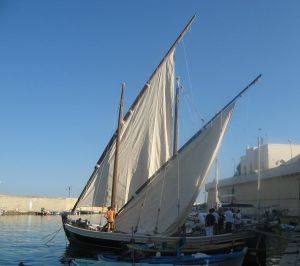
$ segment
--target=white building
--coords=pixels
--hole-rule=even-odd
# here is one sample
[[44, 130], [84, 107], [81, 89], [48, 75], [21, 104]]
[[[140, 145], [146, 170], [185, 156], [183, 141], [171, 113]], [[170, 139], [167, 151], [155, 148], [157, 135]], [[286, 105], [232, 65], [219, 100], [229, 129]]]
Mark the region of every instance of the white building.
[[[259, 207], [261, 211], [272, 208], [284, 211], [287, 215], [296, 216], [300, 215], [300, 145], [282, 144], [265, 144], [258, 149], [257, 147], [247, 148], [245, 155], [241, 157], [240, 163], [234, 176], [229, 178], [219, 180], [218, 192], [221, 202], [234, 203], [251, 204], [255, 207], [252, 211]], [[216, 201], [215, 180], [205, 186], [208, 193], [207, 202], [208, 207], [212, 207], [216, 205]], [[258, 193], [258, 175], [260, 178], [260, 190]], [[258, 159], [260, 157], [260, 170], [258, 173]]]
[[292, 163], [295, 157], [300, 154], [300, 145], [288, 144], [266, 144], [259, 147], [261, 148], [255, 147], [247, 147], [245, 155], [241, 157], [239, 174], [249, 174], [254, 173], [258, 171], [258, 151], [260, 156], [260, 169], [263, 170], [272, 168], [288, 163]]

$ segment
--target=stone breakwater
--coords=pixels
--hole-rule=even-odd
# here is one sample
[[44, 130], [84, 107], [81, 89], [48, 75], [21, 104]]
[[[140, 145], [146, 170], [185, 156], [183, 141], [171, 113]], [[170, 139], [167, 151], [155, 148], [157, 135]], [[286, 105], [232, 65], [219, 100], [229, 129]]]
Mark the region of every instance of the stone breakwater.
[[6, 195], [0, 195], [0, 212], [9, 213], [27, 213], [40, 212], [43, 207], [45, 211], [57, 212], [68, 211], [72, 209], [77, 199], [77, 198], [50, 197], [34, 196], [28, 196]]

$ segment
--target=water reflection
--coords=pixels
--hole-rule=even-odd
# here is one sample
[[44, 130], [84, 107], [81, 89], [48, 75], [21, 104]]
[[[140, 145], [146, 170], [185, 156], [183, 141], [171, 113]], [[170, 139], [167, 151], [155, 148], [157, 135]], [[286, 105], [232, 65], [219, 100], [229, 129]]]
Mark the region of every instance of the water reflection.
[[63, 254], [60, 259], [61, 263], [64, 264], [68, 263], [72, 258], [91, 259], [97, 259], [97, 255], [100, 253], [94, 250], [81, 248], [82, 247], [78, 247], [71, 245], [67, 245]]
[[0, 261], [0, 265], [17, 265], [22, 261], [26, 265], [61, 265], [60, 260], [61, 254], [66, 246], [66, 241], [62, 229], [52, 240], [47, 246], [46, 243], [48, 240], [47, 235], [48, 235], [58, 230], [62, 226], [60, 216], [50, 216], [20, 215], [0, 215], [0, 248], [1, 252]]
[[30, 215], [26, 216], [28, 217], [27, 224], [28, 227], [32, 226], [31, 225], [32, 220], [32, 216]]

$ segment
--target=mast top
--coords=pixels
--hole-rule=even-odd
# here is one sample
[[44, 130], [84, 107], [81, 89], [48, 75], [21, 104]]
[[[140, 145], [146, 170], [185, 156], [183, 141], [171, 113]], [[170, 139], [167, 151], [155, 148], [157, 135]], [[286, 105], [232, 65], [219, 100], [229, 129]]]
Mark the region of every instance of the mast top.
[[196, 15], [194, 15], [190, 20], [187, 25], [179, 36], [175, 43], [175, 45], [180, 42], [183, 37], [185, 34], [190, 28], [192, 24], [196, 18]]
[[[149, 84], [151, 80], [154, 76], [160, 67], [165, 61], [166, 59], [170, 54], [176, 46], [181, 40], [184, 36], [187, 31], [189, 30], [196, 17], [196, 15], [194, 15], [173, 43], [169, 49], [165, 54], [160, 62], [149, 78], [145, 85], [129, 109], [130, 110], [132, 110], [136, 105], [139, 100], [148, 87]], [[124, 120], [126, 121], [129, 116], [129, 112], [125, 115]]]

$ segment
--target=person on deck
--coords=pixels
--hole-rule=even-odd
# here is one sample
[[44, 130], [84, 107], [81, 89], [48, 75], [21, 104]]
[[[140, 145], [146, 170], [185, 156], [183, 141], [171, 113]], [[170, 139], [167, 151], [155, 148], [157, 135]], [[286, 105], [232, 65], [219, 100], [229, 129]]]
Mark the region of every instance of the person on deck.
[[218, 213], [219, 213], [218, 228], [219, 235], [220, 233], [221, 235], [224, 231], [224, 223], [225, 219], [224, 212], [222, 209], [219, 209]]
[[110, 207], [108, 207], [108, 211], [106, 213], [105, 218], [107, 219], [108, 225], [108, 232], [110, 232], [114, 230], [115, 215], [115, 211], [114, 208]]
[[208, 214], [207, 214], [205, 218], [205, 222], [206, 236], [213, 236], [213, 230], [215, 222], [215, 218], [213, 214], [214, 209], [210, 209]]
[[242, 218], [240, 210], [238, 209], [235, 215], [235, 221], [234, 219], [235, 224], [235, 228], [238, 229], [241, 227], [242, 220], [241, 220]]
[[205, 225], [205, 214], [200, 212], [199, 212], [198, 216], [198, 220], [201, 227], [204, 227]]
[[212, 207], [213, 212], [212, 214], [214, 215], [215, 219], [214, 227], [213, 231], [214, 229], [214, 234], [219, 234], [218, 226], [219, 216], [218, 212], [213, 208]]
[[232, 225], [234, 221], [233, 212], [232, 213], [231, 209], [227, 209], [224, 214], [225, 218], [225, 229], [226, 233], [231, 233], [232, 231]]

